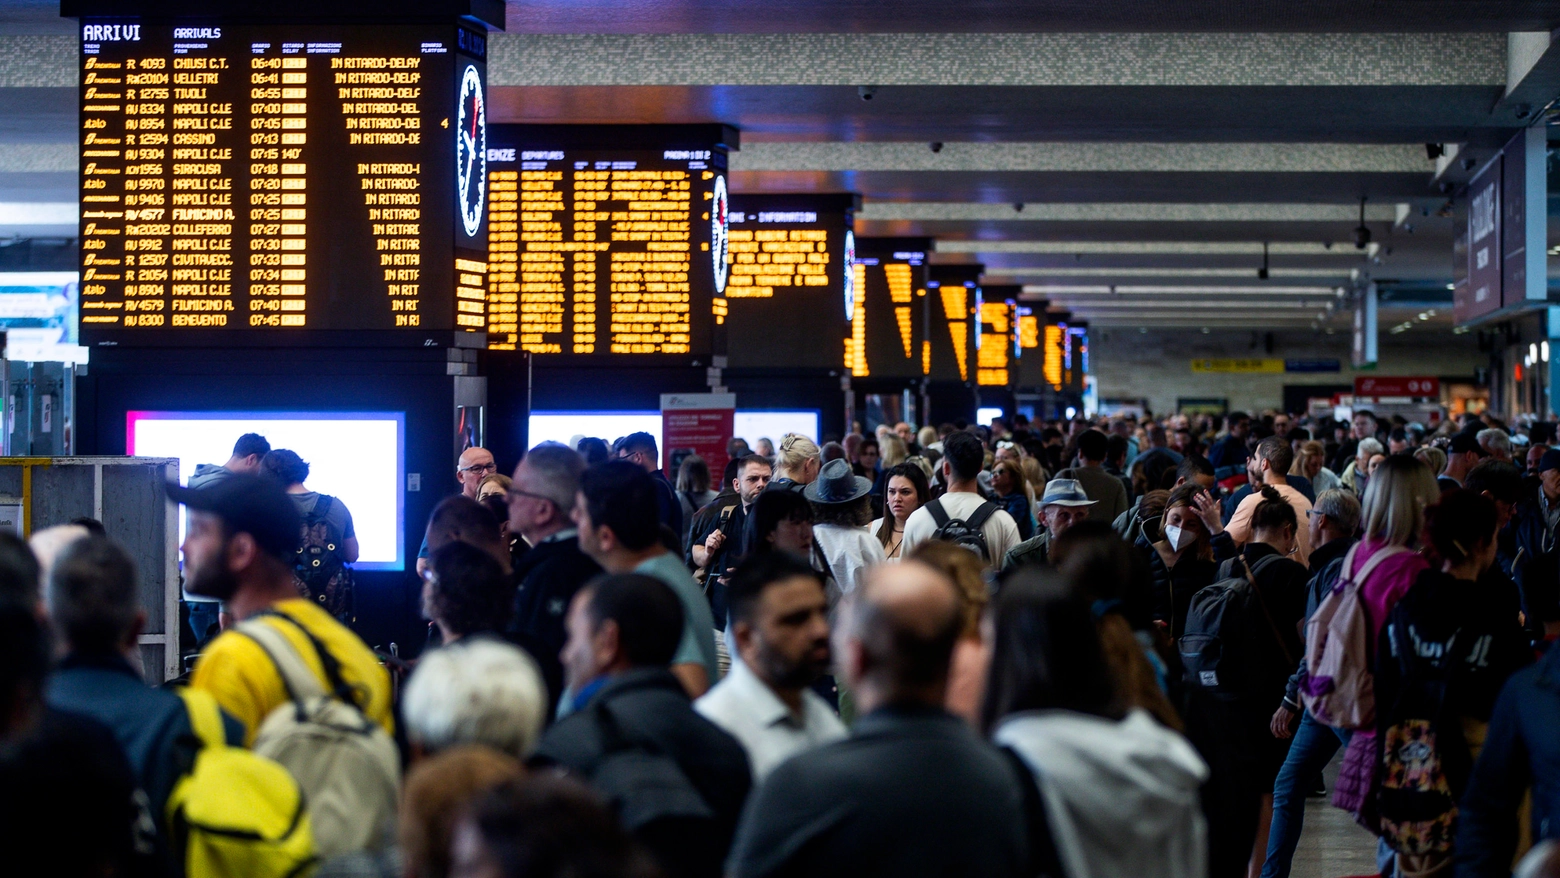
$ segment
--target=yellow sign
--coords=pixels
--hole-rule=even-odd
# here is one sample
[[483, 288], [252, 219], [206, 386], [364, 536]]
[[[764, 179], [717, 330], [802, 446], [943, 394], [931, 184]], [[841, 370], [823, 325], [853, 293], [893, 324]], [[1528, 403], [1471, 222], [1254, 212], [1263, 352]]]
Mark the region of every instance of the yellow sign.
[[1284, 360], [1280, 359], [1192, 359], [1191, 364], [1191, 371], [1195, 373], [1285, 373]]

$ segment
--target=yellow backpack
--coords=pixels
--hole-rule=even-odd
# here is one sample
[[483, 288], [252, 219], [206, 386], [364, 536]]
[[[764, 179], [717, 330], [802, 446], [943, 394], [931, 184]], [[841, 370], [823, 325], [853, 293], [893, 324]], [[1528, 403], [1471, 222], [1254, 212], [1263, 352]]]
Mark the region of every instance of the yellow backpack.
[[177, 693], [183, 698], [194, 730], [202, 745], [189, 772], [176, 783], [167, 802], [166, 816], [171, 848], [182, 853], [187, 878], [222, 878], [239, 875], [254, 878], [302, 878], [312, 873], [316, 860], [308, 812], [298, 784], [282, 765], [241, 748], [227, 746], [219, 706], [208, 692], [182, 687]]

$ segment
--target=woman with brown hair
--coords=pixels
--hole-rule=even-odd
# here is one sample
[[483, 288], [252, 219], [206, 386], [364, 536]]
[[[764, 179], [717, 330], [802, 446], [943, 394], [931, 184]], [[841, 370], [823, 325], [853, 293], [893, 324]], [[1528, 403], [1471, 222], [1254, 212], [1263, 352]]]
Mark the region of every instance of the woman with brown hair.
[[884, 472], [884, 515], [871, 523], [869, 530], [883, 547], [887, 560], [899, 559], [903, 538], [905, 523], [911, 514], [930, 500], [930, 489], [924, 471], [912, 463], [902, 463]]
[[1035, 524], [1031, 511], [1031, 499], [1025, 491], [1026, 482], [1022, 469], [1013, 459], [998, 459], [992, 468], [991, 486], [998, 495], [998, 504], [1012, 516], [1018, 529], [1020, 540], [1026, 540], [1034, 536]]
[[974, 727], [979, 727], [981, 706], [984, 690], [983, 673], [987, 663], [987, 646], [982, 639], [980, 622], [990, 598], [982, 560], [969, 550], [951, 543], [933, 540], [917, 545], [908, 557], [929, 565], [946, 574], [957, 586], [961, 599], [962, 629], [950, 663], [949, 681], [944, 704], [948, 711], [967, 720]]
[[1237, 551], [1234, 542], [1224, 530], [1218, 501], [1197, 483], [1188, 482], [1170, 492], [1163, 514], [1160, 539], [1153, 541], [1147, 533], [1139, 537], [1136, 545], [1148, 561], [1152, 582], [1154, 620], [1175, 640], [1181, 636], [1192, 594], [1215, 581], [1220, 563], [1235, 556]]

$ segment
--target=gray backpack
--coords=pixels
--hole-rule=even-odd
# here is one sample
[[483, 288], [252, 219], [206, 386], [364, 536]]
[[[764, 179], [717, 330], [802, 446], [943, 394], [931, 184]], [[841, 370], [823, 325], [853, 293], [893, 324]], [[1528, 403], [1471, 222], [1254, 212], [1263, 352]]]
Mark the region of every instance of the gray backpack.
[[[236, 630], [258, 643], [276, 667], [290, 698], [264, 718], [254, 741], [253, 751], [283, 765], [302, 788], [309, 808], [316, 850], [321, 859], [363, 851], [379, 851], [393, 839], [400, 777], [398, 749], [384, 728], [364, 715], [353, 689], [342, 679], [339, 662], [307, 629], [285, 614], [272, 611], [240, 624]], [[290, 640], [265, 619], [277, 619], [298, 629], [307, 637], [323, 665], [332, 690], [328, 693]]]

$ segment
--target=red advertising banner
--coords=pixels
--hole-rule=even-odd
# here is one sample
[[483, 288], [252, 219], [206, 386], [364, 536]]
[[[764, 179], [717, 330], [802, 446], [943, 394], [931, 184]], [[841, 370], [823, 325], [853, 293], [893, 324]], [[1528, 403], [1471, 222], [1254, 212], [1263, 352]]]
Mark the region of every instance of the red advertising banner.
[[1354, 379], [1355, 396], [1374, 397], [1440, 397], [1439, 378], [1420, 376], [1361, 376]]
[[706, 394], [662, 394], [661, 399], [662, 429], [662, 456], [668, 477], [674, 481], [683, 459], [695, 453], [707, 463], [714, 483], [718, 482], [727, 464], [726, 445], [734, 432], [735, 393]]

